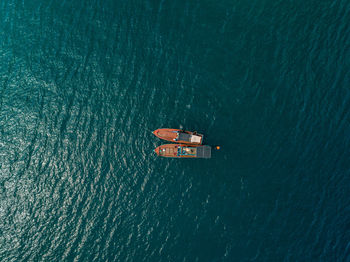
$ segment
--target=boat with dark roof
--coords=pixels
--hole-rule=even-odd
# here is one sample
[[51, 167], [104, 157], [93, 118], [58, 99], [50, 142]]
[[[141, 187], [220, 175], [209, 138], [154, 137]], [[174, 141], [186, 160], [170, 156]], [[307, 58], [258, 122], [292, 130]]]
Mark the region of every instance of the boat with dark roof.
[[207, 145], [199, 145], [177, 144], [163, 144], [165, 145], [158, 146], [155, 150], [155, 152], [158, 156], [174, 158], [211, 158], [211, 147]]
[[172, 142], [186, 144], [201, 145], [203, 140], [203, 135], [201, 134], [197, 134], [197, 132], [183, 131], [185, 130], [178, 129], [162, 128], [154, 131], [153, 132], [154, 135], [161, 139]]

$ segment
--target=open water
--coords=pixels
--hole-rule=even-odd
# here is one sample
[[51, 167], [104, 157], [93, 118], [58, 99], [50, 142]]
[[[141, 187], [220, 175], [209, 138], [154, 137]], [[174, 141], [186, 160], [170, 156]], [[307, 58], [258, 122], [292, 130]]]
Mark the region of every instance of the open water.
[[[69, 0], [0, 0], [0, 261], [294, 261], [350, 261], [350, 2], [346, 0], [192, 0], [153, 0]], [[150, 131], [161, 127], [179, 127], [204, 133], [206, 144], [223, 146], [210, 160], [183, 160], [158, 158], [152, 150], [162, 143]]]

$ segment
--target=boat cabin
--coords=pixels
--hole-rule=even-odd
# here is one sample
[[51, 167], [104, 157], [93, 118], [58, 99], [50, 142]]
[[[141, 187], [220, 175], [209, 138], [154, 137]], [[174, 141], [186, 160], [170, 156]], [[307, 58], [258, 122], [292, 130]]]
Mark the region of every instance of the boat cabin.
[[184, 142], [200, 144], [201, 142], [202, 136], [201, 136], [194, 134], [190, 134], [185, 132], [177, 131], [177, 138], [176, 136], [175, 141], [184, 141]]

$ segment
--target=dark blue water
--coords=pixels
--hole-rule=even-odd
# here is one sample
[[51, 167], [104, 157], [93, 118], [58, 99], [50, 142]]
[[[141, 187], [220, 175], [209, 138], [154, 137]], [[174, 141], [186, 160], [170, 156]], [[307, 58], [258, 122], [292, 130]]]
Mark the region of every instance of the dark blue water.
[[[268, 0], [234, 1], [221, 0], [167, 1], [77, 1], [1, 0], [0, 5], [0, 261], [350, 261], [350, 112], [350, 2], [345, 0], [275, 1]], [[223, 147], [209, 160], [185, 160], [158, 158], [152, 150], [163, 142], [152, 135], [151, 131], [161, 127], [183, 128], [204, 133], [206, 144]]]

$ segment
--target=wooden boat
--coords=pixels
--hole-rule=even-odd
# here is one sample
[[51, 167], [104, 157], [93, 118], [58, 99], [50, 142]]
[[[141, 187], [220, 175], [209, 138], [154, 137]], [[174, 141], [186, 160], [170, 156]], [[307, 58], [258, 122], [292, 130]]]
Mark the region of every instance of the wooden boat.
[[153, 132], [154, 135], [161, 139], [173, 142], [180, 143], [197, 145], [201, 145], [203, 140], [203, 135], [199, 134], [195, 133], [197, 132], [184, 131], [180, 129], [161, 128], [154, 131]]
[[165, 145], [158, 146], [155, 150], [155, 151], [158, 156], [176, 158], [211, 158], [211, 147], [206, 145], [197, 145], [175, 144], [163, 144]]

